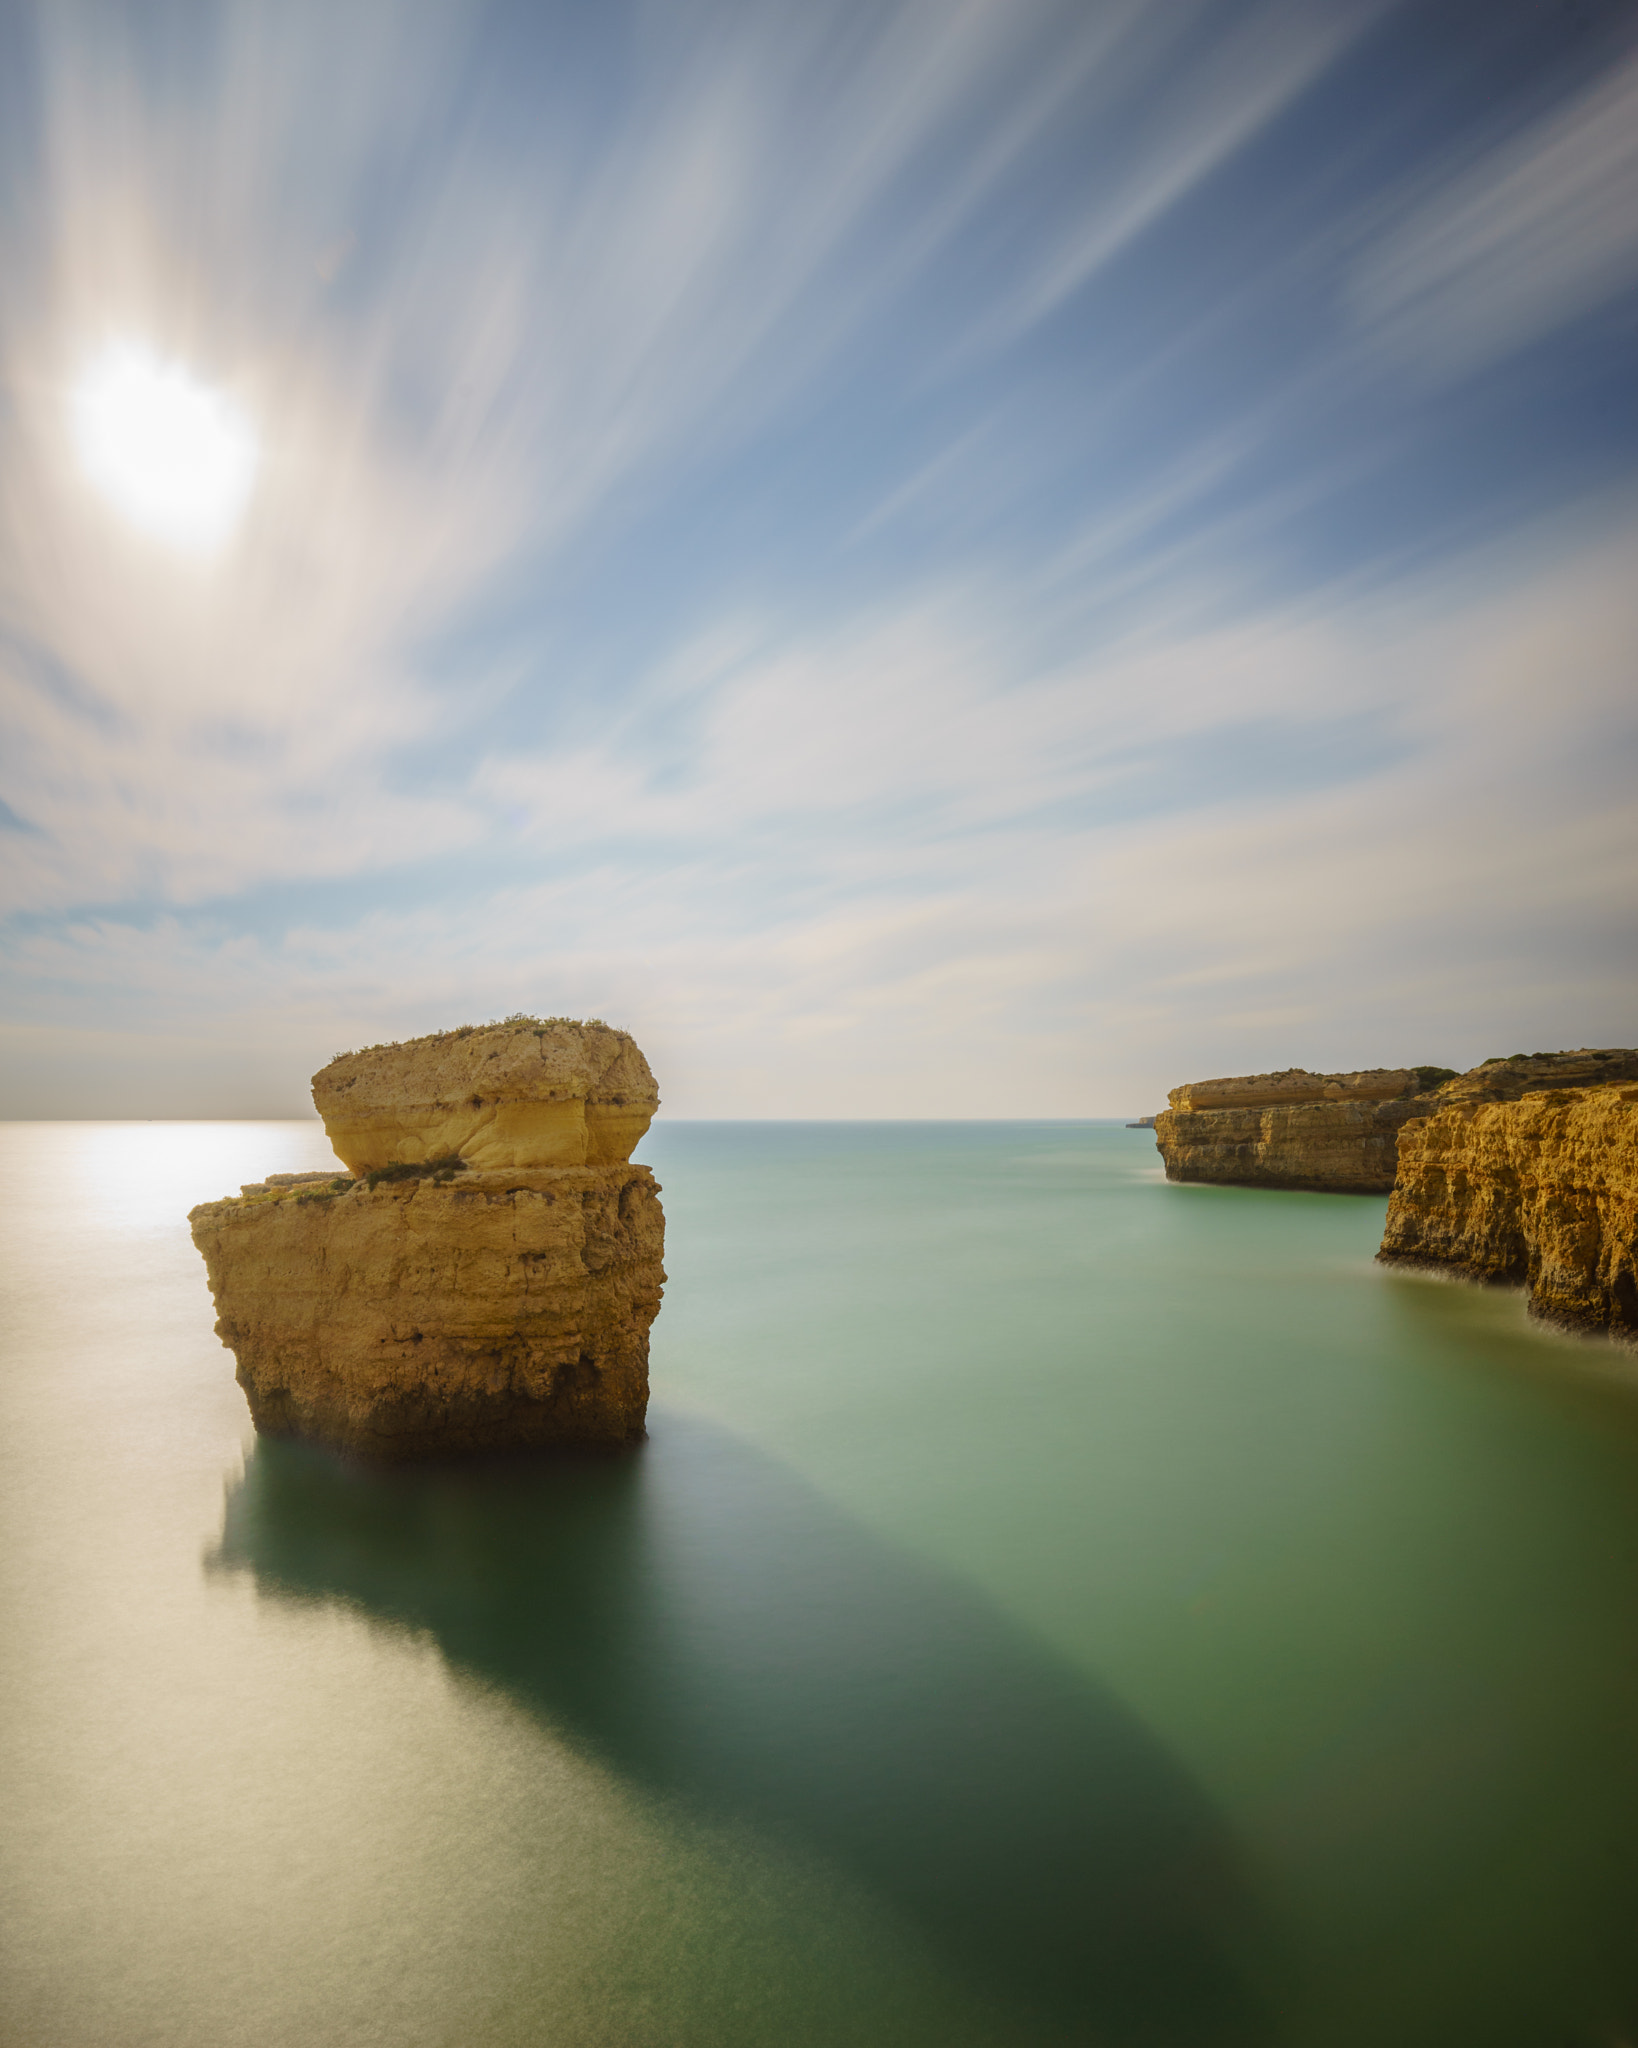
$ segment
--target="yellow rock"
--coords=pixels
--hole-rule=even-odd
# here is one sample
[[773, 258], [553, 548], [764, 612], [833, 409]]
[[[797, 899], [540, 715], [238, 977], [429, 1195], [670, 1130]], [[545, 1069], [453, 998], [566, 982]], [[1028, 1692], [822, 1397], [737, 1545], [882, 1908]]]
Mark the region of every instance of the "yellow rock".
[[312, 1078], [313, 1098], [336, 1153], [354, 1175], [395, 1163], [422, 1163], [454, 1155], [481, 1169], [609, 1164], [627, 1161], [659, 1106], [656, 1084], [647, 1062], [629, 1035], [600, 1023], [524, 1020], [482, 1027], [470, 1027], [340, 1056]]
[[1292, 1107], [1325, 1102], [1379, 1103], [1415, 1093], [1420, 1085], [1417, 1069], [1382, 1069], [1330, 1074], [1295, 1068], [1281, 1072], [1187, 1083], [1169, 1091], [1168, 1100], [1173, 1109], [1186, 1112], [1230, 1108]]
[[1442, 1104], [1455, 1101], [1497, 1102], [1517, 1100], [1527, 1093], [1553, 1088], [1586, 1088], [1638, 1081], [1638, 1051], [1629, 1048], [1583, 1049], [1493, 1058], [1446, 1082], [1437, 1090]]
[[1396, 1141], [1401, 1124], [1426, 1110], [1426, 1097], [1412, 1097], [1397, 1101], [1315, 1100], [1285, 1105], [1171, 1109], [1158, 1113], [1153, 1127], [1169, 1180], [1338, 1192], [1385, 1193], [1393, 1186], [1396, 1167]]
[[1411, 1120], [1431, 1115], [1448, 1103], [1509, 1101], [1548, 1085], [1579, 1089], [1638, 1078], [1638, 1053], [1628, 1049], [1584, 1049], [1490, 1060], [1462, 1075], [1432, 1066], [1325, 1074], [1295, 1068], [1273, 1073], [1184, 1084], [1169, 1091], [1170, 1108], [1155, 1118], [1157, 1143], [1170, 1180], [1385, 1194], [1394, 1188], [1400, 1155], [1399, 1132]]
[[1429, 1117], [1407, 1123], [1399, 1137], [1399, 1168], [1379, 1257], [1387, 1262], [1441, 1268], [1485, 1281], [1527, 1284], [1534, 1312], [1569, 1326], [1638, 1335], [1638, 1087], [1627, 1085], [1536, 1091], [1507, 1102], [1459, 1098]]
[[217, 1332], [235, 1356], [257, 1430], [319, 1440], [371, 1458], [392, 1460], [505, 1446], [625, 1442], [642, 1435], [647, 1401], [648, 1336], [663, 1291], [663, 1220], [657, 1183], [644, 1165], [621, 1164], [462, 1172], [368, 1182], [302, 1177], [196, 1207], [189, 1218], [218, 1309]]

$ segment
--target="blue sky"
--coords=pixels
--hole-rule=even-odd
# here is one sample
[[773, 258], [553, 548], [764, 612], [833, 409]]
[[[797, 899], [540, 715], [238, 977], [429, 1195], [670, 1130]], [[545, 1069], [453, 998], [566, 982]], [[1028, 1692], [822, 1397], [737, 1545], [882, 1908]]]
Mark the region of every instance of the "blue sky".
[[[1634, 1040], [1638, 607], [1638, 12], [1598, 2], [1380, 5], [1377, 0], [949, 0], [859, 4], [90, 6], [0, 7], [0, 669], [4, 1115], [296, 1114], [311, 1070], [342, 1047], [521, 1009], [603, 1015], [637, 1033], [674, 1115], [1101, 1115], [1149, 1110], [1177, 1080], [1295, 1063], [1334, 1068]], [[184, 371], [253, 426], [261, 459], [241, 523], [208, 559], [176, 550], [99, 498], [72, 441], [75, 396], [99, 350], [129, 343]]]

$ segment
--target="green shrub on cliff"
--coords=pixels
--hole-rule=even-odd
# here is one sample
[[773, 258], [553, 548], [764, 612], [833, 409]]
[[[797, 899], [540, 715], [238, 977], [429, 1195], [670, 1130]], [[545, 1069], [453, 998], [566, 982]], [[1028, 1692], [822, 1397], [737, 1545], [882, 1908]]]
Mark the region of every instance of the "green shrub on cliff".
[[365, 1176], [367, 1187], [372, 1190], [382, 1184], [422, 1178], [431, 1178], [439, 1182], [446, 1182], [458, 1172], [466, 1171], [466, 1161], [454, 1153], [421, 1163], [399, 1162], [372, 1170]]

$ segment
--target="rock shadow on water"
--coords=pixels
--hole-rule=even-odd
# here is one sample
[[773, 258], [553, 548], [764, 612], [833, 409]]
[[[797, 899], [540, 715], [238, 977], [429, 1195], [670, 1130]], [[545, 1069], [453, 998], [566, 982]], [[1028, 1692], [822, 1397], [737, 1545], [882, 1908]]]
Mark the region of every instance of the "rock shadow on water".
[[832, 1861], [903, 1917], [973, 1989], [1092, 2042], [1251, 2044], [1273, 2032], [1234, 1958], [1252, 1926], [1248, 1894], [1225, 1829], [1197, 1787], [1130, 1713], [968, 1589], [850, 1523], [785, 1468], [710, 1423], [658, 1416], [648, 1449], [627, 1455], [390, 1471], [360, 1469], [305, 1445], [261, 1439], [229, 1496], [213, 1569], [250, 1572], [267, 1595], [351, 1603], [375, 1619], [432, 1636], [449, 1662], [501, 1688], [570, 1741], [639, 1786]]

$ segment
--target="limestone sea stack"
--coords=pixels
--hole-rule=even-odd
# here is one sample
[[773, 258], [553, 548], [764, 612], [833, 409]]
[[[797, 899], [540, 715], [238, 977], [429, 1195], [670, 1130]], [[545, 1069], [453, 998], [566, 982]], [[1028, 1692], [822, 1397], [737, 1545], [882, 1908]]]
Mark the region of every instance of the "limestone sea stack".
[[516, 1019], [341, 1056], [313, 1078], [314, 1099], [348, 1175], [278, 1175], [191, 1211], [190, 1222], [257, 1430], [322, 1442], [384, 1462], [499, 1448], [630, 1442], [644, 1434], [649, 1332], [661, 1300], [664, 1219], [652, 1171], [628, 1158], [659, 1102], [650, 1068], [631, 1038], [602, 1024]]
[[1501, 1097], [1463, 1096], [1404, 1126], [1399, 1139], [1400, 1163], [1379, 1257], [1386, 1262], [1443, 1270], [1482, 1281], [1526, 1285], [1533, 1313], [1566, 1326], [1638, 1337], [1638, 1084], [1638, 1054], [1614, 1051], [1591, 1057], [1618, 1071], [1615, 1086], [1553, 1087]]
[[1334, 1192], [1387, 1193], [1395, 1182], [1398, 1130], [1433, 1106], [1430, 1091], [1452, 1075], [1450, 1068], [1418, 1067], [1317, 1074], [1301, 1068], [1185, 1084], [1168, 1092], [1169, 1107], [1154, 1118], [1155, 1137], [1170, 1180]]

